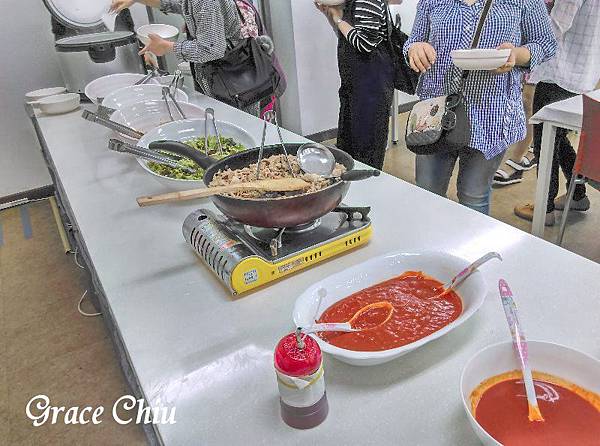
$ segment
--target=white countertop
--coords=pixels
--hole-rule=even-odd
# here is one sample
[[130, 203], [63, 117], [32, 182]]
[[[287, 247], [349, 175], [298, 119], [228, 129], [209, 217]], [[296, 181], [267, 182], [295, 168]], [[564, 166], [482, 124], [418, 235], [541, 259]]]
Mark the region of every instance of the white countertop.
[[[166, 445], [344, 444], [377, 445], [478, 445], [464, 413], [459, 392], [459, 377], [464, 364], [476, 351], [489, 344], [510, 339], [496, 289], [499, 277], [509, 280], [529, 338], [560, 342], [600, 357], [600, 317], [600, 265], [388, 175], [352, 185], [346, 204], [372, 206], [374, 237], [368, 246], [305, 271], [235, 301], [192, 251], [181, 235], [182, 220], [194, 209], [208, 205], [207, 200], [140, 209], [135, 202], [136, 196], [164, 191], [163, 186], [143, 171], [133, 158], [107, 151], [107, 142], [113, 133], [80, 118], [81, 110], [66, 115], [39, 118], [39, 124], [79, 228], [102, 285], [137, 378], [150, 404], [176, 406], [176, 424], [157, 427]], [[287, 427], [280, 419], [277, 387], [271, 356], [278, 340], [293, 329], [291, 314], [295, 298], [314, 281], [372, 257], [391, 251], [409, 251], [425, 249], [444, 250], [471, 260], [492, 249], [505, 257], [504, 263], [491, 262], [481, 269], [490, 289], [485, 304], [472, 319], [448, 335], [388, 364], [359, 369], [326, 357], [325, 372], [330, 409], [329, 417], [320, 427], [304, 432]], [[231, 120], [259, 137], [262, 123], [257, 119], [205, 98], [199, 104], [212, 103], [218, 119]], [[288, 141], [302, 140], [286, 132]], [[273, 128], [268, 140], [276, 141]]]

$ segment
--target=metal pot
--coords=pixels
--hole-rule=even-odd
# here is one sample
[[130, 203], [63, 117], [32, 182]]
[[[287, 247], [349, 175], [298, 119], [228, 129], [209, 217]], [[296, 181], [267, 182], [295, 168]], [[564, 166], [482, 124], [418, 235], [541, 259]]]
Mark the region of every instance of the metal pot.
[[[347, 181], [334, 181], [331, 185], [314, 193], [271, 199], [247, 199], [218, 195], [212, 197], [213, 203], [223, 214], [243, 224], [259, 227], [274, 228], [294, 227], [311, 222], [330, 212], [340, 204], [347, 193], [351, 184]], [[234, 170], [246, 167], [257, 162], [260, 148], [256, 148], [235, 154], [218, 161], [184, 145], [173, 141], [157, 141], [150, 144], [150, 149], [168, 151], [190, 158], [206, 170], [203, 180], [208, 187], [214, 175], [219, 171], [230, 169]], [[354, 161], [350, 155], [332, 146], [331, 150], [337, 162], [345, 166], [348, 171], [352, 170], [354, 166]], [[281, 153], [281, 145], [264, 146], [264, 158]], [[285, 143], [289, 155], [295, 155], [297, 151], [303, 144], [295, 143]]]
[[117, 31], [79, 35], [58, 40], [55, 45], [59, 60], [60, 69], [68, 91], [73, 92], [83, 93], [86, 85], [93, 80], [106, 75], [116, 73], [144, 73], [142, 60], [138, 53], [138, 47], [136, 38], [133, 32], [127, 31]]

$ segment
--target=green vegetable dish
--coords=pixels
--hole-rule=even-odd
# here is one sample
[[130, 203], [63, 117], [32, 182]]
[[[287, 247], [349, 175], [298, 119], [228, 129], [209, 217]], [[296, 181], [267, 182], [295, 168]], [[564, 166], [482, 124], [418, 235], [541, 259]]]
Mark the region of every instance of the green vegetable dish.
[[[195, 173], [191, 174], [181, 169], [176, 168], [152, 162], [147, 162], [147, 167], [155, 173], [172, 179], [191, 180], [202, 180], [204, 174], [204, 170], [198, 166], [192, 161], [185, 157], [177, 162], [183, 167], [188, 167], [193, 169], [197, 169]], [[227, 156], [244, 151], [247, 148], [238, 143], [232, 138], [221, 137], [222, 153], [220, 152], [217, 137], [213, 136], [208, 136], [208, 155], [216, 159], [221, 159]], [[189, 140], [183, 142], [189, 146], [203, 153], [205, 152], [205, 140], [203, 137]]]

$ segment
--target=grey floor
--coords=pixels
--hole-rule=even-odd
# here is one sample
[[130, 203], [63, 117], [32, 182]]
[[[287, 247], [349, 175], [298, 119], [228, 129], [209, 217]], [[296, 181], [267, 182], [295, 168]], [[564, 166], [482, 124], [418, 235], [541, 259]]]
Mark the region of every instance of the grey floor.
[[[584, 257], [600, 263], [600, 191], [588, 187], [588, 195], [592, 203], [591, 209], [584, 213], [572, 211], [569, 215], [569, 219], [563, 247]], [[536, 182], [536, 174], [533, 170], [524, 173], [524, 178], [521, 183], [494, 189], [492, 196], [492, 204], [491, 213], [492, 217], [530, 233], [531, 223], [514, 215], [513, 210], [515, 205], [534, 202]], [[386, 158], [384, 169], [387, 172], [414, 184], [414, 155], [406, 148], [401, 137], [400, 141], [397, 145], [390, 145]], [[557, 226], [546, 228], [545, 239], [554, 243], [558, 232], [558, 222]], [[456, 201], [456, 177], [454, 176], [451, 182], [449, 193], [450, 198]], [[400, 135], [404, 134], [405, 115], [400, 115]], [[563, 214], [557, 211], [557, 223]], [[563, 184], [561, 193], [565, 192]]]

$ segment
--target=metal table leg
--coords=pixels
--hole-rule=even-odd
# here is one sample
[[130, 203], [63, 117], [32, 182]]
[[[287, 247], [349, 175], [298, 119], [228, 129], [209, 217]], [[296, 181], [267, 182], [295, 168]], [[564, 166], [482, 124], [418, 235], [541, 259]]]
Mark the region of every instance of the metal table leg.
[[394, 90], [392, 105], [392, 143], [397, 144], [399, 140], [398, 116], [399, 100], [399, 94], [398, 90]]
[[539, 237], [543, 237], [545, 226], [545, 218], [551, 173], [551, 169], [554, 155], [554, 149], [556, 133], [556, 128], [552, 123], [544, 122], [543, 129], [540, 158], [538, 168], [538, 175], [535, 199], [535, 206], [532, 227], [532, 234]]

